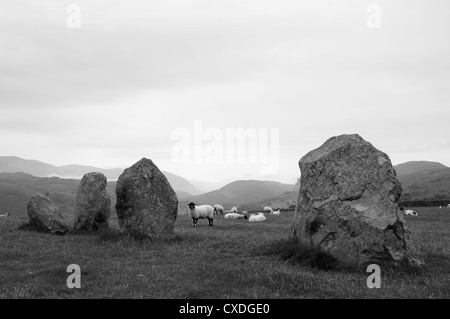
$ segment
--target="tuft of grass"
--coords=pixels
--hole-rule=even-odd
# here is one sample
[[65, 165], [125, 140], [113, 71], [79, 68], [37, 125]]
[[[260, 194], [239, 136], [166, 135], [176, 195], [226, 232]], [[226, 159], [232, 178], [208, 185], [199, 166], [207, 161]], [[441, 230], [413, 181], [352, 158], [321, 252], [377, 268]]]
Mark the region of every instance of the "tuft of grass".
[[305, 266], [327, 271], [343, 268], [339, 261], [331, 255], [317, 248], [308, 247], [290, 239], [280, 239], [282, 240], [275, 241], [264, 247], [261, 247], [261, 254], [268, 256], [277, 256], [282, 260], [294, 265]]

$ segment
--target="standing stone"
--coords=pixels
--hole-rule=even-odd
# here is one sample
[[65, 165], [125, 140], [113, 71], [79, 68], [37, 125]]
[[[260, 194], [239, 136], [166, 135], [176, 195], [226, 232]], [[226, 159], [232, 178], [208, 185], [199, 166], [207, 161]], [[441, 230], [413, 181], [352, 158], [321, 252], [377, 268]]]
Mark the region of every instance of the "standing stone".
[[32, 196], [27, 204], [27, 210], [29, 218], [30, 224], [45, 232], [49, 232], [53, 234], [63, 235], [68, 232], [68, 226], [64, 220], [62, 215], [56, 205], [48, 198], [43, 195], [38, 193], [38, 194]]
[[320, 147], [303, 156], [299, 162], [301, 173], [300, 190], [291, 234], [292, 238], [310, 247], [319, 248], [344, 262], [361, 264], [367, 261], [382, 260], [401, 262], [415, 260], [410, 255], [407, 247], [405, 223], [399, 208], [398, 201], [403, 190], [388, 156], [357, 135], [342, 135], [329, 139]]
[[84, 175], [78, 187], [76, 200], [74, 229], [83, 229], [96, 231], [96, 230], [108, 228], [109, 221], [111, 214], [111, 200], [106, 191], [107, 179], [102, 173], [95, 172]]
[[140, 237], [163, 238], [167, 238], [174, 235], [174, 226], [178, 211], [178, 199], [176, 194], [167, 179], [153, 162], [149, 159], [144, 158], [123, 172], [117, 181], [116, 190], [117, 199], [116, 208], [119, 224], [122, 229]]

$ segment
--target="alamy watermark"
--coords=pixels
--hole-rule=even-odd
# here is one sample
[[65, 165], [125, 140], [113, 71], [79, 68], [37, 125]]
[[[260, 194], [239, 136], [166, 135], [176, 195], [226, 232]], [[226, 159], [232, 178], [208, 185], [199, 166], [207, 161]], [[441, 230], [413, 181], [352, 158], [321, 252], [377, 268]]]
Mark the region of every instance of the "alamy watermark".
[[224, 163], [239, 164], [250, 163], [259, 165], [261, 174], [275, 174], [279, 168], [279, 128], [226, 128], [222, 130], [214, 127], [209, 127], [205, 129], [201, 120], [195, 120], [193, 129], [183, 128], [177, 128], [172, 132], [171, 139], [176, 142], [172, 149], [172, 160], [176, 163], [202, 163], [206, 164], [219, 163]]
[[367, 267], [366, 272], [372, 273], [370, 274], [366, 280], [367, 286], [370, 289], [377, 288], [381, 288], [381, 268], [376, 264], [372, 264]]
[[72, 29], [76, 29], [81, 28], [81, 9], [79, 5], [77, 4], [70, 4], [67, 8], [66, 12], [70, 14], [67, 18], [66, 22], [67, 28]]
[[66, 271], [72, 274], [68, 276], [66, 283], [68, 288], [72, 289], [73, 288], [81, 288], [81, 271], [80, 267], [76, 264], [72, 264], [68, 266]]
[[376, 4], [370, 4], [367, 8], [367, 13], [369, 13], [369, 16], [367, 17], [366, 24], [369, 29], [380, 29], [381, 27], [381, 9], [380, 5]]

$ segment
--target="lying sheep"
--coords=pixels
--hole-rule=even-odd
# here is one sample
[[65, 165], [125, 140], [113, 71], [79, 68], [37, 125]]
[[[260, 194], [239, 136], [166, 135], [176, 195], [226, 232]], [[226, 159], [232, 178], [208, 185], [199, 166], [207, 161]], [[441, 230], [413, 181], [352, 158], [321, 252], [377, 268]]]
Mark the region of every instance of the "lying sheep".
[[272, 213], [273, 211], [274, 210], [270, 207], [264, 207], [264, 212], [267, 213]]
[[224, 208], [223, 206], [219, 204], [215, 204], [214, 207], [214, 214], [220, 214], [218, 213], [223, 214], [224, 212]]
[[259, 212], [261, 213], [255, 214], [253, 213], [250, 215], [249, 222], [261, 222], [266, 220], [266, 218], [263, 213]]
[[0, 214], [0, 219], [2, 217], [6, 217], [10, 216], [10, 213], [8, 212], [4, 214]]
[[404, 213], [404, 215], [413, 216], [418, 216], [418, 213], [416, 211], [412, 210], [405, 210]]
[[399, 207], [399, 208], [401, 212], [403, 212], [404, 215], [413, 216], [418, 216], [418, 213], [416, 211], [412, 210], [407, 210], [402, 206]]
[[281, 213], [279, 209], [277, 211], [273, 211], [269, 214], [274, 215], [280, 215]]
[[235, 207], [234, 206], [231, 210], [232, 213], [237, 213], [237, 208]]
[[197, 223], [198, 219], [203, 219], [207, 218], [209, 223], [209, 227], [213, 227], [213, 222], [214, 210], [212, 206], [208, 205], [196, 205], [195, 203], [191, 202], [188, 204], [188, 208], [189, 216], [192, 218], [193, 222], [193, 227], [197, 227]]
[[233, 213], [228, 213], [224, 215], [224, 218], [229, 219], [248, 219], [248, 217], [247, 216], [243, 214]]

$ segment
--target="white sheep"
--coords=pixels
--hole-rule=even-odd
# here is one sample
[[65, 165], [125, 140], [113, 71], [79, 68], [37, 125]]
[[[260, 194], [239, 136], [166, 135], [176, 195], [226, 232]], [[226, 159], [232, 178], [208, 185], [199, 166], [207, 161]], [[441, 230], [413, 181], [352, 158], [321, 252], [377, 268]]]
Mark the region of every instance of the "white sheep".
[[197, 223], [198, 219], [204, 219], [208, 218], [209, 226], [213, 227], [213, 223], [214, 209], [212, 206], [208, 205], [196, 205], [195, 203], [191, 202], [188, 204], [188, 208], [189, 216], [192, 218], [193, 222], [193, 227], [197, 227]]
[[267, 213], [272, 213], [273, 211], [274, 210], [270, 207], [264, 207], [264, 212]]
[[215, 204], [214, 207], [214, 214], [220, 214], [218, 213], [222, 214], [224, 213], [224, 209], [222, 205], [218, 204]]
[[412, 210], [404, 210], [404, 215], [413, 216], [418, 216], [418, 213], [416, 211]]
[[262, 212], [261, 212], [257, 214], [252, 213], [250, 216], [249, 221], [250, 222], [261, 222], [266, 220], [266, 218]]
[[10, 216], [10, 213], [8, 212], [4, 214], [0, 214], [0, 219], [2, 217], [6, 217]]
[[272, 211], [271, 214], [274, 215], [280, 215], [281, 213], [279, 209], [276, 211]]
[[247, 216], [243, 214], [233, 213], [228, 213], [224, 215], [224, 218], [229, 219], [248, 219], [248, 217]]
[[237, 207], [233, 207], [231, 210], [232, 213], [237, 213]]

